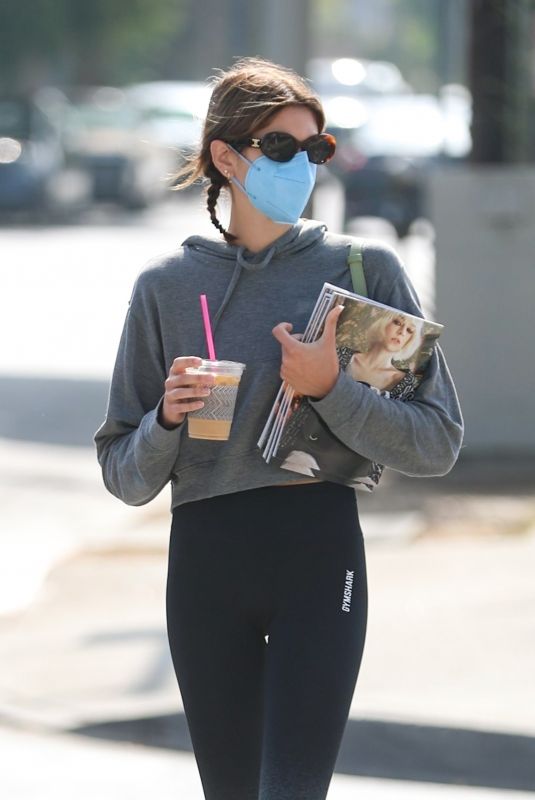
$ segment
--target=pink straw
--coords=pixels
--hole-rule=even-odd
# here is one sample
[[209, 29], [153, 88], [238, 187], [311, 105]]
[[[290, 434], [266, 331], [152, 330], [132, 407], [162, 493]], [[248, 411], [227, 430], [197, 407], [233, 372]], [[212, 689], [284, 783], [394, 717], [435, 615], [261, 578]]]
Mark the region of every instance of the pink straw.
[[216, 357], [212, 332], [208, 308], [207, 299], [206, 294], [201, 294], [200, 297], [201, 306], [207, 346], [210, 360], [217, 360]]

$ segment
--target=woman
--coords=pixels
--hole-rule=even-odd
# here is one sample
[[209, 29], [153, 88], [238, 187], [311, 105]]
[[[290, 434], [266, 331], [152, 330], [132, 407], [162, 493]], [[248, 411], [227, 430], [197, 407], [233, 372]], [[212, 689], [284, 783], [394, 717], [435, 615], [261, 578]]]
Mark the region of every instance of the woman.
[[[181, 174], [182, 187], [204, 176], [208, 181], [207, 208], [219, 237], [190, 236], [176, 252], [149, 265], [136, 280], [117, 356], [106, 418], [95, 438], [105, 484], [112, 493], [133, 506], [147, 503], [171, 481], [172, 511], [166, 603], [169, 644], [205, 796], [211, 800], [320, 800], [326, 796], [349, 711], [363, 651], [367, 616], [366, 563], [353, 489], [307, 478], [265, 463], [256, 444], [283, 376], [312, 402], [326, 423], [350, 448], [411, 475], [444, 475], [455, 463], [462, 437], [462, 422], [454, 387], [441, 352], [437, 351], [415, 404], [388, 403], [340, 371], [335, 346], [335, 328], [340, 309], [331, 310], [321, 340], [305, 345], [292, 330], [302, 331], [325, 280], [350, 289], [347, 250], [351, 238], [329, 234], [324, 225], [300, 218], [313, 188], [317, 164], [327, 162], [335, 150], [334, 138], [325, 133], [322, 107], [305, 82], [292, 72], [261, 59], [244, 59], [219, 77], [214, 86], [198, 153]], [[209, 394], [211, 381], [185, 374], [206, 352], [198, 297], [208, 294], [218, 358], [246, 363], [228, 442], [211, 442], [187, 438], [186, 416]], [[364, 250], [364, 268], [370, 296], [421, 316], [417, 300], [393, 251], [372, 243]], [[226, 229], [217, 217], [216, 202], [223, 188], [231, 198], [230, 221]]]
[[350, 376], [356, 380], [364, 382], [382, 391], [389, 391], [400, 384], [402, 380], [406, 383], [410, 378], [414, 383], [414, 373], [410, 370], [400, 370], [392, 362], [409, 360], [418, 350], [422, 343], [422, 322], [394, 312], [383, 312], [369, 327], [366, 335], [368, 346], [367, 352], [354, 352], [346, 369]]

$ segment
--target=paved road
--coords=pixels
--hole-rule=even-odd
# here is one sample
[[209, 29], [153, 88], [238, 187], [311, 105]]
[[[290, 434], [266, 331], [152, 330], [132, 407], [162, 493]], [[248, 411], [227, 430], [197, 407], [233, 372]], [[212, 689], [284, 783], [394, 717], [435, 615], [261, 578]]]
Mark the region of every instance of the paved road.
[[[0, 374], [108, 379], [132, 286], [139, 271], [150, 259], [175, 248], [191, 231], [208, 232], [211, 226], [204, 218], [198, 198], [189, 197], [178, 202], [160, 206], [144, 213], [127, 215], [113, 208], [96, 212], [83, 224], [64, 227], [0, 228], [0, 245], [2, 253], [2, 267], [0, 273], [1, 325]], [[8, 341], [14, 345], [6, 347]]]
[[[127, 215], [111, 208], [94, 212], [83, 224], [64, 227], [27, 228], [23, 226], [0, 229], [0, 248], [2, 255], [0, 274], [0, 392], [3, 400], [0, 416], [0, 436], [22, 440], [88, 446], [105, 408], [109, 380], [133, 282], [144, 265], [159, 254], [171, 251], [192, 232], [213, 234], [214, 230], [197, 193], [191, 193], [143, 213]], [[430, 240], [414, 235], [398, 245], [390, 229], [380, 222], [368, 220], [356, 227], [359, 233], [378, 237], [398, 248], [426, 303], [432, 306], [432, 278], [433, 260]], [[325, 211], [332, 217], [332, 198], [323, 196], [315, 206], [320, 219]]]
[[[112, 208], [96, 212], [83, 224], [64, 227], [0, 228], [0, 246], [2, 254], [0, 273], [1, 314], [0, 319], [0, 374], [108, 379], [132, 285], [141, 268], [151, 259], [174, 249], [191, 233], [216, 234], [196, 192], [154, 208], [147, 212], [127, 215]], [[379, 221], [368, 220], [354, 228], [364, 235], [377, 236], [398, 248], [421, 292], [423, 300], [430, 305], [429, 273], [432, 268], [432, 255], [429, 239], [413, 236], [398, 244], [390, 229]]]

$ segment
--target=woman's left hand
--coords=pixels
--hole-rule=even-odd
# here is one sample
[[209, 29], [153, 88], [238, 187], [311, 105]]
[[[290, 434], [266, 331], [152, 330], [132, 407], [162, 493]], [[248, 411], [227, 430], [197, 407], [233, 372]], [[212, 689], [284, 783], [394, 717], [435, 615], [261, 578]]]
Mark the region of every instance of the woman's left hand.
[[280, 375], [297, 393], [320, 399], [330, 392], [336, 382], [339, 372], [339, 363], [336, 351], [336, 327], [338, 319], [344, 306], [337, 306], [329, 312], [325, 320], [324, 329], [321, 337], [314, 342], [306, 343], [299, 341], [300, 334], [291, 334], [294, 325], [283, 321], [273, 328], [272, 332], [275, 338], [280, 342], [282, 349], [282, 361]]

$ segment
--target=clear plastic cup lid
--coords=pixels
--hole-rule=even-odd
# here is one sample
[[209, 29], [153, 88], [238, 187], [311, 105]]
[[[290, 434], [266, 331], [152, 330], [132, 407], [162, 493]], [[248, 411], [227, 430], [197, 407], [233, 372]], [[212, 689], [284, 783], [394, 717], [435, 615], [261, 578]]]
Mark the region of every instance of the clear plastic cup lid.
[[228, 373], [232, 373], [241, 374], [246, 367], [246, 365], [240, 362], [220, 360], [211, 361], [203, 359], [201, 365], [198, 367], [187, 368], [197, 371], [207, 372], [221, 370]]

